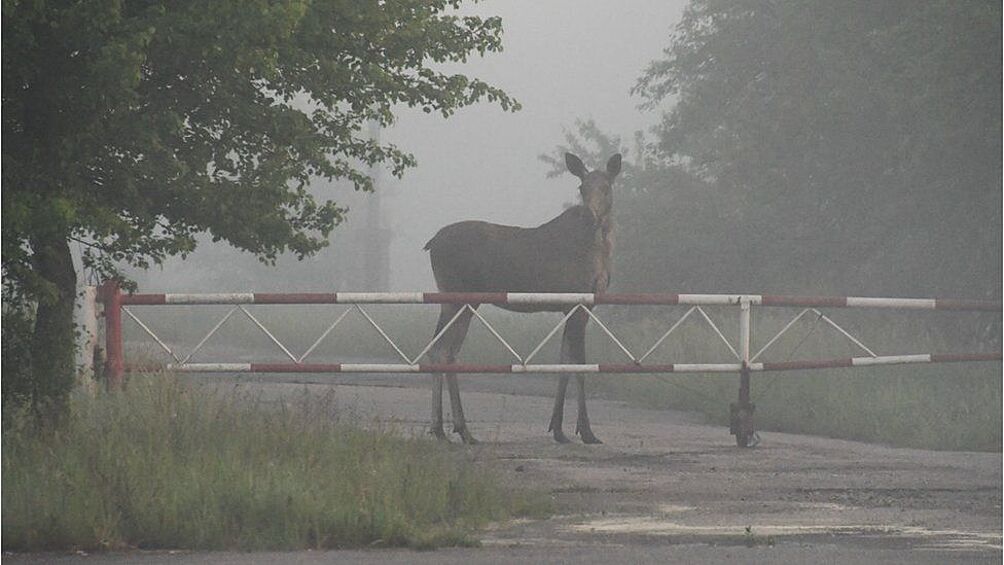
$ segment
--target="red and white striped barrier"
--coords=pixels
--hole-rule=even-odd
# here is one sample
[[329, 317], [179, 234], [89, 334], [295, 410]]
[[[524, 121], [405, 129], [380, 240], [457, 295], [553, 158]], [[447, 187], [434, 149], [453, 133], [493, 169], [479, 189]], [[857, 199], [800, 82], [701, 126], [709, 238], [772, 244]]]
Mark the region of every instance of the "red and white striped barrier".
[[879, 308], [892, 309], [987, 311], [1002, 311], [1002, 302], [948, 299], [797, 296], [745, 294], [610, 293], [508, 293], [372, 292], [343, 292], [339, 293], [260, 293], [144, 294], [122, 295], [122, 305], [297, 304], [485, 304], [508, 305], [546, 304], [555, 305], [738, 305], [744, 302], [754, 306]]
[[[414, 292], [375, 293], [361, 292], [317, 293], [122, 294], [114, 283], [106, 283], [99, 294], [105, 307], [106, 328], [107, 373], [112, 384], [120, 382], [125, 371], [122, 338], [122, 311], [137, 322], [177, 363], [166, 365], [169, 370], [190, 373], [597, 373], [626, 374], [663, 373], [740, 373], [746, 376], [753, 372], [796, 370], [899, 364], [935, 363], [1001, 360], [1001, 353], [878, 355], [815, 308], [863, 308], [1002, 312], [1002, 302], [943, 299], [795, 296], [749, 294], [603, 293], [466, 293]], [[446, 365], [418, 363], [438, 337], [413, 359], [404, 354], [362, 308], [361, 304], [426, 304], [565, 305], [575, 307], [599, 305], [688, 305], [692, 307], [644, 355], [634, 356], [591, 311], [585, 310], [633, 362], [624, 364], [538, 364], [529, 362], [543, 344], [525, 357], [520, 356], [493, 328], [488, 327], [521, 363], [505, 365], [450, 364]], [[251, 304], [347, 304], [358, 310], [396, 350], [405, 363], [304, 363], [305, 359], [317, 345], [340, 321], [341, 317], [300, 357], [296, 357], [242, 306]], [[214, 304], [235, 306], [196, 347], [197, 351], [234, 311], [241, 310], [273, 340], [293, 362], [281, 363], [188, 363], [195, 350], [183, 358], [178, 356], [125, 306], [136, 305], [210, 305]], [[757, 362], [758, 357], [801, 317], [812, 311], [870, 356], [777, 362]], [[644, 360], [695, 310], [700, 313], [736, 358], [736, 363], [644, 364]], [[802, 312], [754, 355], [750, 352], [751, 337], [750, 310], [752, 306], [791, 307], [803, 308]], [[731, 306], [740, 307], [740, 344], [735, 349], [700, 306]], [[545, 340], [549, 339], [559, 328], [560, 323]], [[484, 324], [488, 322], [474, 311]]]
[[[692, 364], [558, 364], [498, 365], [476, 364], [361, 364], [265, 363], [189, 363], [166, 365], [168, 371], [198, 373], [473, 373], [493, 374], [498, 373], [599, 373], [622, 374], [686, 373], [739, 373], [743, 368], [742, 363]], [[853, 367], [882, 365], [986, 361], [1001, 361], [1001, 354], [920, 354], [867, 357], [854, 357], [823, 360], [751, 363], [747, 365], [749, 371], [754, 372]]]

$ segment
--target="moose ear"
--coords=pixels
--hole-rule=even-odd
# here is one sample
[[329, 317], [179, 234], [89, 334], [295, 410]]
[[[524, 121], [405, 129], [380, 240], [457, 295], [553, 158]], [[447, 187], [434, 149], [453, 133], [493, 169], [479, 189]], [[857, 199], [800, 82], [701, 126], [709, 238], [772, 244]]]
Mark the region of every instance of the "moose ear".
[[619, 153], [612, 156], [608, 161], [606, 168], [608, 176], [612, 179], [620, 173], [621, 169], [621, 165], [622, 157]]
[[570, 153], [565, 153], [565, 159], [566, 165], [568, 169], [573, 175], [582, 179], [588, 174], [585, 166], [581, 160], [576, 156]]

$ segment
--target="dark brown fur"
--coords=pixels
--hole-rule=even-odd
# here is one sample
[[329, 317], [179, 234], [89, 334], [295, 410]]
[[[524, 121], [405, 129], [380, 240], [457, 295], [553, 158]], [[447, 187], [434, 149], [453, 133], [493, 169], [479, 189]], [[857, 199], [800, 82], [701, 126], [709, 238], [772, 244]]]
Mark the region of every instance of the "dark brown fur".
[[[606, 171], [587, 172], [579, 159], [566, 153], [566, 162], [570, 171], [583, 181], [579, 189], [584, 204], [571, 207], [549, 222], [533, 228], [500, 225], [479, 221], [464, 221], [444, 227], [426, 244], [438, 288], [443, 292], [604, 292], [609, 284], [612, 247], [612, 182], [620, 170], [620, 155], [610, 158]], [[469, 328], [471, 313], [464, 311], [434, 346], [429, 353], [432, 363], [453, 363]], [[561, 363], [585, 363], [584, 338], [588, 316], [580, 310], [566, 321], [561, 351]], [[475, 441], [466, 427], [455, 375], [445, 375], [449, 387], [455, 430], [468, 443]], [[569, 376], [561, 374], [550, 429], [559, 443], [568, 441], [562, 431], [564, 398]], [[582, 375], [577, 375], [579, 386], [579, 408], [576, 430], [586, 443], [599, 443], [590, 428], [585, 405], [584, 380]], [[433, 433], [441, 438], [445, 437], [442, 427], [442, 383], [444, 375], [433, 375]], [[549, 305], [502, 306], [520, 312], [550, 311], [568, 311], [570, 307]], [[443, 305], [436, 331], [437, 335], [456, 314], [461, 306]]]

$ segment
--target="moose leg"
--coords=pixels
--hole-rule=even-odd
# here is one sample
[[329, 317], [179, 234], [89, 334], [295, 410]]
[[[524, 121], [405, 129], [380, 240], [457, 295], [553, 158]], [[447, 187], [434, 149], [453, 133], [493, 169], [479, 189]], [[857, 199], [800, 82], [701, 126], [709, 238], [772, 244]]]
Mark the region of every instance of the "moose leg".
[[[469, 431], [467, 427], [463, 411], [457, 377], [455, 373], [449, 373], [445, 376], [450, 397], [454, 427], [454, 431], [461, 436], [463, 443], [474, 444], [478, 442]], [[457, 319], [447, 333], [451, 337], [447, 342], [448, 346], [447, 353], [447, 363], [453, 364], [460, 350], [467, 333], [472, 315], [471, 311], [465, 310]]]
[[[566, 324], [567, 335], [569, 336], [569, 355], [571, 363], [580, 364], [585, 364], [585, 328], [589, 319], [587, 313], [581, 311], [573, 315]], [[576, 375], [578, 398], [576, 432], [586, 444], [595, 444], [602, 443], [593, 433], [590, 426], [586, 404], [585, 387], [585, 375], [580, 373]]]
[[451, 408], [453, 416], [454, 428], [454, 432], [460, 435], [463, 442], [467, 444], [476, 444], [478, 442], [468, 430], [462, 407], [457, 378], [455, 374], [447, 374], [446, 376], [451, 402]]
[[[576, 312], [566, 321], [560, 351], [560, 364], [576, 363], [575, 359], [574, 344], [584, 338], [584, 328], [588, 318], [584, 312]], [[562, 373], [559, 377], [552, 416], [549, 428], [555, 440], [560, 443], [567, 443], [571, 441], [563, 434], [563, 417], [565, 398], [570, 375]]]
[[[562, 429], [563, 423], [563, 414], [565, 398], [569, 377], [566, 373], [559, 375], [558, 387], [556, 393], [554, 406], [548, 431], [552, 432], [555, 440], [560, 443], [569, 443], [570, 441], [564, 434]], [[562, 355], [562, 362], [564, 362], [564, 355]], [[563, 343], [562, 350], [565, 349]]]
[[584, 444], [598, 444], [602, 443], [592, 432], [590, 426], [586, 407], [585, 384], [585, 374], [576, 374], [578, 389], [578, 408], [576, 429], [576, 433], [579, 434]]
[[443, 427], [443, 408], [442, 404], [443, 378], [443, 374], [431, 374], [432, 382], [432, 421], [430, 433], [440, 440], [447, 440]]
[[[443, 381], [443, 373], [431, 374], [432, 394], [432, 416], [430, 433], [442, 441], [447, 439], [443, 427], [443, 408], [442, 403]], [[448, 331], [433, 345], [428, 355], [432, 364], [443, 364], [448, 363], [448, 352], [450, 348], [451, 332]], [[443, 328], [456, 314], [461, 306], [449, 304], [445, 304], [441, 306], [441, 311], [434, 335], [439, 335]]]

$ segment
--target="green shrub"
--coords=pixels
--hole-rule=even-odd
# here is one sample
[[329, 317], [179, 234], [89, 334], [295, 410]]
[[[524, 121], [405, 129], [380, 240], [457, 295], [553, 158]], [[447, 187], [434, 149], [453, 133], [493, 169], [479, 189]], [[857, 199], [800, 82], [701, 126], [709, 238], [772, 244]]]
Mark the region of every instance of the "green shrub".
[[[8, 403], [22, 403], [30, 398], [32, 393], [29, 350], [34, 324], [34, 315], [31, 309], [18, 302], [16, 298], [10, 301], [13, 305], [4, 303], [2, 314], [2, 336], [0, 340], [2, 344], [2, 367], [3, 379], [0, 379], [3, 402]], [[5, 303], [9, 297], [4, 296]]]

